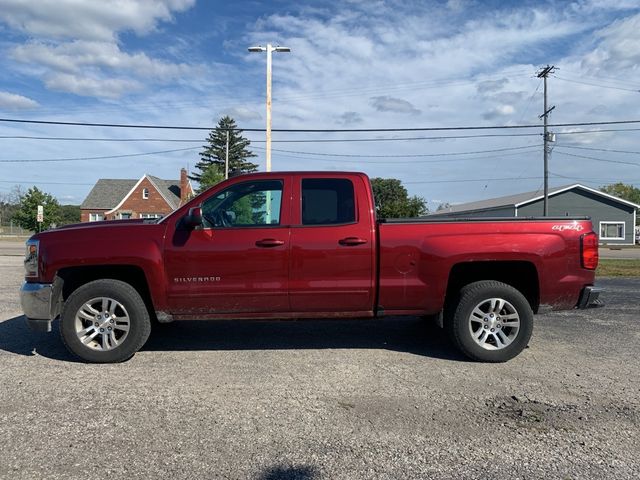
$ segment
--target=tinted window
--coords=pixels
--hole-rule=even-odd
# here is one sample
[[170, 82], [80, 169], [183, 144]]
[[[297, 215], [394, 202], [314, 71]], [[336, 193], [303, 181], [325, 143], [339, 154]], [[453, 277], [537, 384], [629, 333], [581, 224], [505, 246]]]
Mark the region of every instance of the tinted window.
[[202, 204], [203, 216], [205, 227], [246, 227], [270, 225], [279, 225], [282, 196], [282, 181], [259, 181], [236, 184], [208, 199]]
[[302, 179], [302, 225], [320, 225], [350, 223], [355, 222], [355, 211], [354, 190], [352, 182], [346, 179]]

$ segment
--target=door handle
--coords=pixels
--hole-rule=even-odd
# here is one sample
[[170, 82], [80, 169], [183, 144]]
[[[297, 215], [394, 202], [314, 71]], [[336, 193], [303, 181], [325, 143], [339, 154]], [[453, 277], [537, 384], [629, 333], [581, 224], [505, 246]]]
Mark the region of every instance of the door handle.
[[285, 243], [284, 241], [270, 238], [265, 239], [259, 240], [255, 242], [255, 245], [259, 247], [268, 248], [280, 246], [284, 245]]
[[355, 246], [368, 243], [367, 242], [367, 240], [362, 238], [356, 237], [347, 237], [338, 241], [339, 244], [345, 246]]

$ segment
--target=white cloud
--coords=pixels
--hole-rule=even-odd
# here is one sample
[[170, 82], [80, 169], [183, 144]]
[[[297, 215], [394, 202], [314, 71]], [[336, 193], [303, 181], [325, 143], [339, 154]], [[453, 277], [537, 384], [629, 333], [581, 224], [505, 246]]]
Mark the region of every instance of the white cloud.
[[510, 116], [515, 112], [515, 108], [511, 105], [499, 105], [482, 114], [484, 119], [491, 120], [500, 117]]
[[503, 77], [503, 78], [496, 80], [488, 80], [479, 82], [476, 87], [479, 93], [494, 92], [501, 90], [509, 81], [507, 78]]
[[181, 12], [193, 6], [195, 0], [114, 0], [95, 2], [72, 0], [41, 0], [37, 2], [26, 2], [18, 0], [0, 0], [0, 20], [14, 29], [30, 35], [33, 39], [9, 49], [11, 58], [27, 68], [22, 70], [43, 79], [45, 86], [52, 89], [87, 96], [114, 98], [142, 90], [143, 85], [150, 86], [188, 78], [196, 78], [202, 71], [203, 67], [153, 58], [142, 52], [125, 53], [118, 37], [121, 32], [132, 31], [140, 36], [155, 30], [159, 22], [172, 21], [174, 12]]
[[51, 75], [44, 81], [48, 89], [76, 94], [82, 96], [89, 96], [107, 98], [118, 98], [126, 94], [142, 90], [144, 85], [136, 81], [127, 79], [109, 77], [107, 78], [93, 77], [86, 75], [80, 75], [61, 73], [56, 73]]
[[16, 47], [12, 53], [13, 58], [24, 63], [30, 63], [45, 66], [55, 71], [62, 72], [81, 72], [87, 67], [91, 67], [125, 73], [129, 73], [155, 81], [166, 79], [177, 78], [186, 75], [195, 68], [183, 63], [177, 64], [149, 58], [145, 53], [130, 54], [123, 52], [117, 44], [108, 42], [75, 41], [57, 45], [53, 45], [36, 42], [31, 42]]
[[41, 0], [35, 1], [13, 0], [0, 0], [0, 19], [15, 29], [31, 35], [51, 38], [80, 39], [114, 41], [119, 31], [130, 30], [138, 34], [145, 34], [154, 29], [159, 21], [169, 21], [173, 19], [173, 12], [181, 12], [193, 6], [196, 0], [110, 0], [90, 1], [68, 0]]
[[583, 67], [593, 72], [603, 72], [614, 70], [628, 69], [637, 71], [640, 63], [640, 13], [624, 20], [615, 22], [611, 25], [601, 30], [597, 33], [597, 37], [602, 39], [598, 47], [593, 51], [585, 56], [583, 63]]
[[222, 115], [227, 115], [239, 121], [244, 121], [259, 120], [263, 118], [259, 113], [246, 107], [233, 107], [222, 112]]
[[38, 107], [38, 102], [27, 97], [21, 95], [8, 92], [4, 91], [0, 91], [0, 108], [15, 109], [32, 109]]

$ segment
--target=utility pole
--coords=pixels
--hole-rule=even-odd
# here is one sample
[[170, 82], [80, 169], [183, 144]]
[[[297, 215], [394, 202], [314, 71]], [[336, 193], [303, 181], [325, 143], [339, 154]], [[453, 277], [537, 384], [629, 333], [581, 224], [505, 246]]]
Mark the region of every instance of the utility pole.
[[547, 65], [547, 66], [541, 69], [537, 74], [537, 78], [543, 78], [544, 82], [544, 113], [539, 117], [544, 119], [543, 147], [544, 151], [544, 190], [543, 213], [544, 216], [548, 216], [548, 156], [549, 152], [548, 145], [549, 138], [548, 125], [548, 115], [555, 107], [548, 108], [547, 97], [547, 76], [554, 71], [556, 67]]

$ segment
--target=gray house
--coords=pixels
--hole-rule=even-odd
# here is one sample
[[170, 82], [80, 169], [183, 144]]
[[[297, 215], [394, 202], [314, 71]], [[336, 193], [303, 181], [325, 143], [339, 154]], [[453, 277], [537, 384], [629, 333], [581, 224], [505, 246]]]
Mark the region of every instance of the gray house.
[[[633, 245], [636, 226], [636, 209], [640, 209], [640, 205], [621, 199], [589, 187], [577, 184], [549, 189], [549, 197], [548, 210], [550, 216], [587, 216], [591, 217], [594, 229], [599, 235], [601, 244]], [[540, 191], [536, 191], [462, 204], [454, 205], [444, 210], [438, 211], [432, 215], [487, 217], [527, 217], [543, 215], [543, 195]]]

